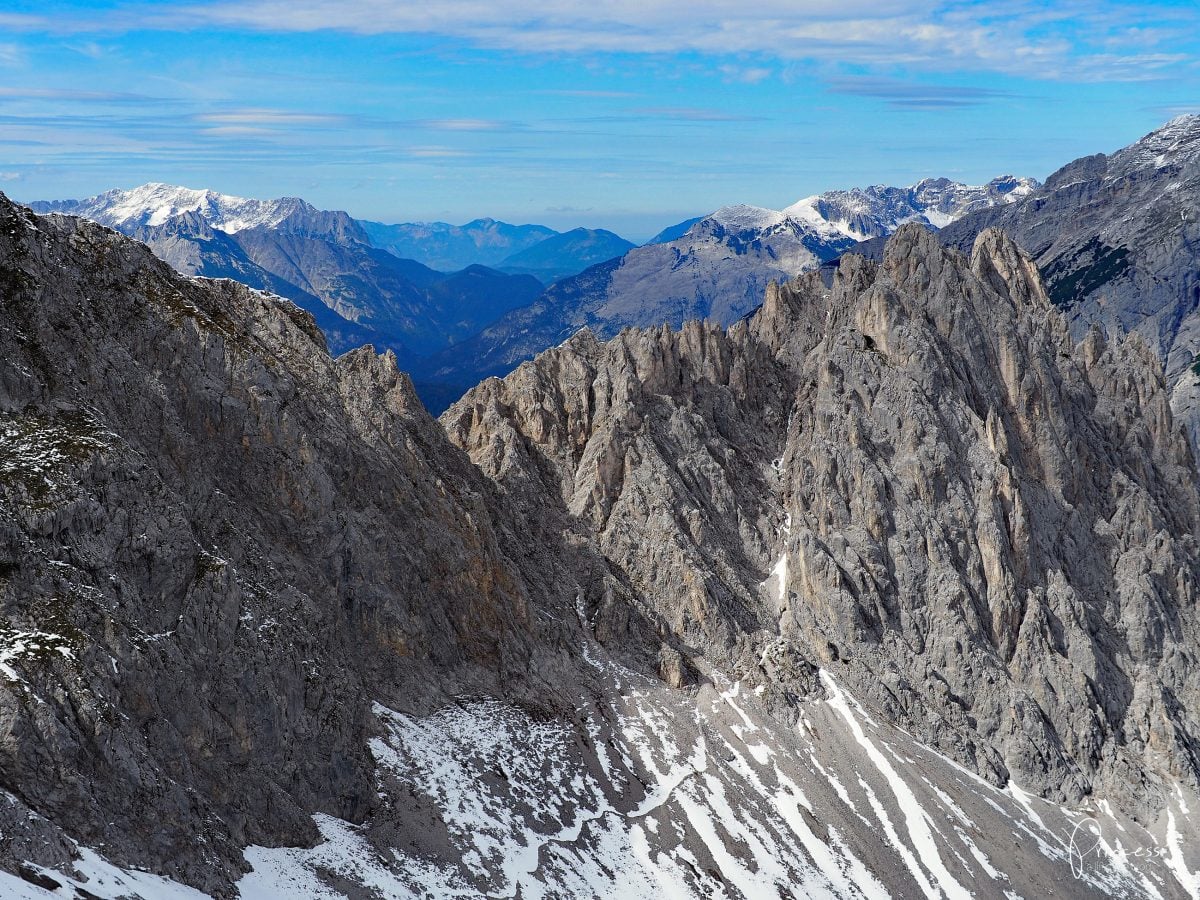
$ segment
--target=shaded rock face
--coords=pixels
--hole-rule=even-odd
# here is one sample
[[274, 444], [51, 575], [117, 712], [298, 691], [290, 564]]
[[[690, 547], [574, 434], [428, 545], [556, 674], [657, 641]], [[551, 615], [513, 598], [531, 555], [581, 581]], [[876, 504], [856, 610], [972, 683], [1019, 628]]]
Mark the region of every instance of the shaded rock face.
[[827, 667], [891, 721], [994, 783], [1016, 782], [1069, 804], [1095, 792], [1141, 815], [1152, 815], [1178, 780], [1194, 785], [1200, 762], [1200, 682], [1195, 676], [1200, 620], [1196, 605], [1198, 502], [1190, 445], [1172, 419], [1166, 386], [1153, 354], [1137, 336], [1110, 345], [1094, 332], [1077, 345], [1047, 297], [1033, 262], [999, 231], [983, 232], [969, 258], [948, 250], [920, 226], [904, 226], [888, 245], [882, 265], [847, 256], [830, 290], [814, 274], [770, 291], [759, 313], [727, 330], [690, 322], [680, 332], [628, 330], [604, 345], [585, 332], [500, 380], [485, 381], [442, 416], [450, 437], [521, 506], [555, 494], [690, 657], [721, 661], [782, 705], [813, 690], [816, 667]]
[[0, 213], [0, 605], [4, 611], [0, 672], [0, 787], [74, 839], [210, 890], [227, 890], [247, 844], [304, 844], [314, 840], [313, 812], [361, 822], [378, 802], [368, 740], [375, 727], [372, 700], [410, 711], [428, 710], [463, 692], [521, 697], [536, 630], [542, 659], [555, 655], [554, 631], [534, 628], [534, 597], [509, 553], [529, 553], [489, 511], [490, 486], [428, 416], [390, 354], [379, 358], [369, 347], [332, 359], [312, 318], [289, 303], [233, 283], [181, 279], [139, 245], [101, 227], [61, 216], [38, 219], [2, 200]]

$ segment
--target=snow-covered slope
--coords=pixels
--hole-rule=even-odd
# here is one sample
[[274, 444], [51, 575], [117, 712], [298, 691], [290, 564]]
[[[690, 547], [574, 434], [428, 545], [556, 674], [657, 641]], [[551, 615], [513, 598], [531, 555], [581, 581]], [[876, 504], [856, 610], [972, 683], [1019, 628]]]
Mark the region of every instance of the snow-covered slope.
[[[762, 700], [766, 686], [752, 676], [733, 682], [716, 671], [691, 695], [622, 667], [594, 642], [584, 651], [605, 689], [599, 697], [580, 692], [576, 727], [495, 699], [460, 699], [425, 718], [374, 705], [381, 734], [369, 742], [378, 778], [378, 809], [363, 826], [321, 812], [312, 817], [321, 837], [312, 848], [248, 846], [243, 853], [250, 870], [235, 884], [240, 900], [281, 900], [286, 897], [349, 898], [621, 897], [630, 900], [767, 900], [771, 898], [874, 900], [892, 895], [948, 899], [1044, 897], [1050, 883], [1061, 897], [1195, 898], [1200, 857], [1190, 836], [1200, 827], [1200, 798], [1178, 788], [1157, 820], [1139, 824], [1099, 799], [1070, 807], [1043, 800], [1014, 783], [999, 789], [878, 717], [840, 684], [834, 671], [818, 673], [826, 698], [803, 701], [790, 728], [771, 716]], [[75, 845], [76, 860], [60, 869], [29, 863], [26, 877], [108, 899], [199, 900], [207, 895], [167, 878], [115, 866], [93, 849]], [[59, 896], [0, 870], [0, 895], [30, 900]], [[431, 825], [420, 834], [411, 822], [423, 818]]]
[[762, 231], [782, 224], [787, 218], [785, 214], [777, 211], [745, 204], [738, 204], [720, 208], [708, 217], [731, 231], [757, 230]]

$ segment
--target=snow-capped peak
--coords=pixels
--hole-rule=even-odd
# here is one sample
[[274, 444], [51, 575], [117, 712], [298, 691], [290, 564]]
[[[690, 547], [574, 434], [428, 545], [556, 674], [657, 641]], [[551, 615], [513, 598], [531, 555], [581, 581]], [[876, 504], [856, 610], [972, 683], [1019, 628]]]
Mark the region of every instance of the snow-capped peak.
[[1135, 167], [1150, 164], [1161, 167], [1184, 158], [1195, 159], [1200, 153], [1200, 114], [1185, 114], [1176, 117], [1127, 148], [1114, 154], [1114, 158], [1123, 158], [1125, 162]]
[[862, 240], [892, 233], [903, 223], [915, 221], [937, 228], [942, 228], [964, 215], [979, 209], [1012, 202], [1029, 194], [1039, 186], [1036, 180], [1005, 175], [980, 186], [970, 186], [944, 178], [926, 179], [907, 187], [873, 186], [832, 191], [804, 198], [781, 211], [786, 216], [823, 232], [831, 231], [842, 236]]
[[85, 217], [109, 226], [125, 230], [141, 226], [158, 226], [176, 216], [187, 213], [198, 213], [214, 228], [230, 233], [259, 225], [275, 226], [306, 204], [297, 198], [283, 198], [272, 200], [258, 200], [217, 193], [213, 191], [152, 182], [128, 190], [116, 189], [79, 201], [66, 201], [54, 204], [55, 210]]
[[744, 204], [738, 204], [720, 208], [708, 217], [731, 231], [764, 230], [783, 223], [787, 217], [783, 212]]

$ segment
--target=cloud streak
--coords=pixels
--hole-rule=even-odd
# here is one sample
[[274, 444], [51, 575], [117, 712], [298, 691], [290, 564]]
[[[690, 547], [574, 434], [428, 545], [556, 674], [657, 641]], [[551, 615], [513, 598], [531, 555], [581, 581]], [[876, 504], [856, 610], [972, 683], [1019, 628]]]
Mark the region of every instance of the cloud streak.
[[720, 110], [694, 107], [642, 107], [631, 110], [638, 117], [689, 122], [739, 122], [754, 121], [760, 117], [749, 116], [725, 112]]
[[1001, 98], [1014, 97], [1009, 91], [968, 86], [916, 83], [884, 78], [868, 77], [842, 77], [829, 80], [829, 89], [835, 93], [879, 99], [896, 108], [912, 110], [928, 110], [949, 109], [976, 106]]

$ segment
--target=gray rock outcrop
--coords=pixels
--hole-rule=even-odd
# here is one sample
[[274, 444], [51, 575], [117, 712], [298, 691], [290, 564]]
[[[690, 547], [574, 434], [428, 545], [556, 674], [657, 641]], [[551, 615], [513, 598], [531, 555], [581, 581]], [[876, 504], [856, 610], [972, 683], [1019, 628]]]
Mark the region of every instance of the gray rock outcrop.
[[1150, 815], [1179, 779], [1193, 785], [1197, 774], [1200, 695], [1192, 655], [1200, 635], [1195, 593], [1200, 505], [1189, 442], [1172, 418], [1166, 386], [1153, 354], [1138, 336], [1109, 344], [1094, 332], [1077, 345], [1047, 298], [1033, 262], [999, 231], [984, 231], [968, 258], [942, 248], [936, 237], [914, 224], [896, 233], [881, 265], [846, 257], [831, 290], [814, 274], [770, 291], [760, 312], [728, 330], [691, 321], [680, 332], [627, 330], [607, 344], [584, 332], [501, 380], [486, 381], [442, 416], [451, 438], [520, 503], [557, 492], [573, 522], [583, 522], [603, 552], [689, 653], [758, 677], [769, 694], [809, 693], [815, 665], [832, 666], [853, 690], [913, 734], [996, 784], [1012, 780], [1069, 804], [1097, 791], [1135, 813]]

